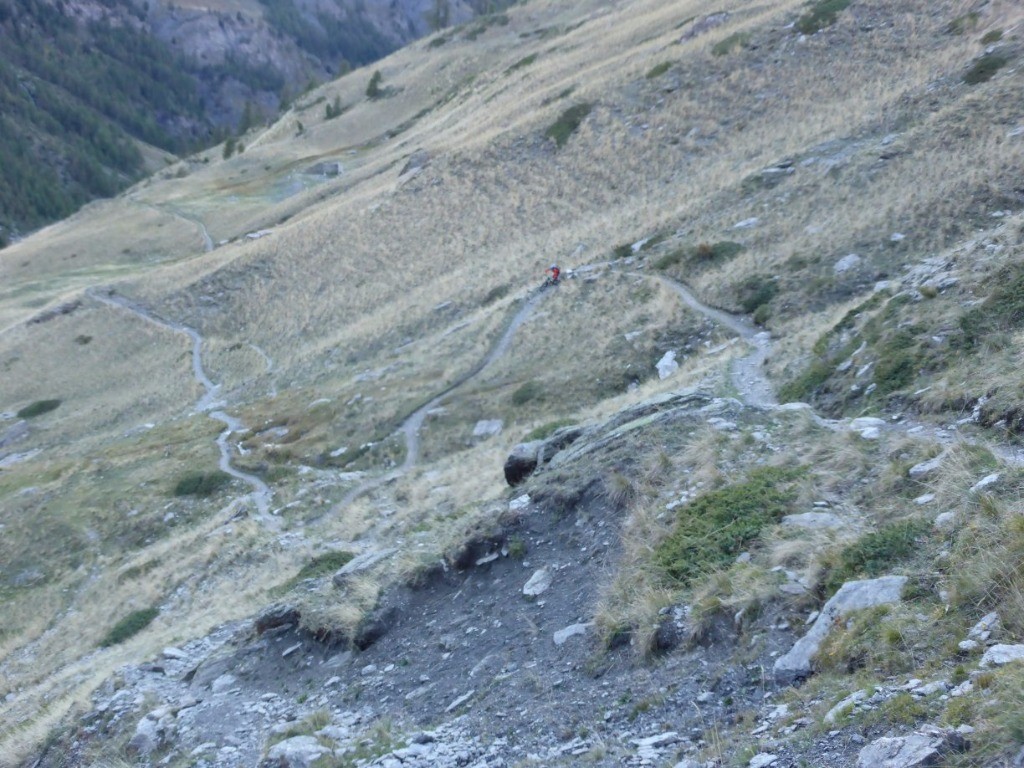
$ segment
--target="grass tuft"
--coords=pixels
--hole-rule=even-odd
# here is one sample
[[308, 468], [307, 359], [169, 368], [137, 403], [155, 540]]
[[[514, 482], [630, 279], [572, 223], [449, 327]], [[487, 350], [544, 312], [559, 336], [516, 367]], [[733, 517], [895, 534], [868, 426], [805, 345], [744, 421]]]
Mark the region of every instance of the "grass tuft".
[[984, 83], [991, 79], [998, 71], [1009, 63], [1008, 57], [997, 53], [993, 53], [980, 57], [963, 77], [963, 82], [969, 85], [974, 85]]
[[220, 470], [209, 472], [192, 472], [180, 478], [174, 486], [173, 491], [173, 496], [191, 496], [206, 497], [210, 496], [230, 483], [231, 476]]
[[31, 418], [53, 411], [61, 405], [62, 401], [59, 399], [49, 399], [36, 401], [18, 411], [16, 415], [20, 418], [26, 419]]
[[646, 75], [646, 79], [655, 79], [666, 73], [672, 67], [672, 62], [665, 61], [667, 62], [662, 62], [656, 65], [649, 70]]
[[679, 509], [675, 530], [654, 550], [654, 561], [668, 578], [686, 585], [698, 577], [726, 565], [758, 538], [763, 528], [789, 512], [796, 495], [792, 482], [803, 473], [801, 469], [764, 468], [753, 471], [746, 481], [706, 493]]
[[813, 4], [809, 10], [802, 15], [796, 24], [796, 28], [801, 34], [811, 35], [835, 23], [839, 14], [849, 6], [852, 0], [819, 0]]
[[545, 132], [546, 137], [554, 140], [558, 148], [563, 147], [578, 129], [584, 120], [592, 111], [593, 105], [589, 103], [581, 103], [568, 108], [559, 117]]
[[731, 54], [734, 50], [745, 47], [749, 44], [751, 36], [749, 32], [735, 32], [717, 43], [711, 49], [712, 55], [720, 57]]
[[826, 572], [825, 587], [827, 593], [832, 593], [845, 582], [857, 576], [876, 576], [891, 570], [897, 563], [910, 557], [920, 548], [920, 541], [930, 529], [930, 524], [924, 519], [897, 522], [865, 535], [845, 547], [835, 557], [825, 557]]
[[121, 620], [111, 628], [100, 642], [100, 647], [108, 647], [122, 643], [140, 632], [148, 626], [159, 614], [159, 610], [156, 606], [134, 611]]

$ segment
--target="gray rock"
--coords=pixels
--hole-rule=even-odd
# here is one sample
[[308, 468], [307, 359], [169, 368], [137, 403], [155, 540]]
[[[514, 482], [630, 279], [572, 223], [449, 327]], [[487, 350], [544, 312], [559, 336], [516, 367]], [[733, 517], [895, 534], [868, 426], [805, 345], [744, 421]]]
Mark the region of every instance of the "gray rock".
[[824, 718], [824, 722], [830, 725], [836, 722], [836, 720], [847, 708], [851, 708], [860, 701], [867, 699], [868, 695], [868, 690], [858, 690], [845, 698], [831, 708]]
[[827, 602], [810, 630], [796, 642], [791, 650], [775, 661], [774, 674], [779, 681], [788, 682], [808, 676], [812, 670], [812, 660], [837, 619], [853, 611], [899, 601], [902, 590], [907, 580], [905, 576], [889, 576], [876, 579], [850, 582], [843, 585]]
[[491, 420], [481, 420], [477, 422], [473, 429], [472, 436], [474, 439], [481, 440], [496, 436], [501, 434], [503, 427], [503, 421], [500, 419], [495, 419]]
[[552, 582], [552, 577], [549, 569], [545, 567], [538, 570], [534, 573], [524, 586], [522, 590], [523, 594], [528, 597], [535, 597], [544, 593], [550, 586]]
[[554, 633], [553, 640], [556, 646], [561, 646], [570, 638], [579, 635], [585, 634], [594, 626], [592, 621], [587, 623], [578, 623], [567, 627]]
[[778, 760], [778, 756], [768, 753], [760, 753], [751, 758], [748, 764], [748, 768], [767, 768], [767, 767], [775, 764]]
[[158, 749], [162, 740], [156, 720], [146, 716], [137, 724], [135, 732], [128, 744], [128, 748], [131, 753], [143, 756], [148, 756]]
[[1001, 644], [997, 644], [986, 650], [980, 662], [980, 667], [1000, 666], [1017, 661], [1024, 660], [1024, 645], [1020, 644], [1015, 645]]
[[981, 641], [988, 640], [992, 632], [1000, 625], [1000, 618], [998, 612], [991, 612], [979, 620], [976, 624], [968, 633], [968, 638]]
[[975, 651], [980, 647], [980, 643], [977, 641], [972, 639], [969, 639], [958, 642], [958, 649], [964, 653], [969, 653]]
[[540, 462], [539, 453], [545, 441], [532, 441], [532, 442], [517, 444], [506, 459], [504, 466], [504, 472], [507, 483], [511, 486], [516, 486], [534, 472]]
[[908, 470], [908, 476], [913, 479], [921, 479], [932, 474], [941, 467], [943, 456], [940, 455], [930, 460], [915, 465]]
[[956, 512], [948, 511], [938, 514], [933, 522], [935, 529], [942, 531], [950, 531], [955, 527], [956, 521]]
[[472, 690], [458, 697], [454, 700], [446, 707], [445, 712], [450, 713], [454, 711], [469, 701], [475, 694], [475, 690]]
[[664, 354], [662, 358], [657, 362], [656, 367], [658, 373], [659, 379], [664, 380], [678, 371], [679, 365], [676, 359], [676, 352], [671, 350]]
[[992, 473], [983, 478], [972, 486], [970, 490], [973, 494], [987, 489], [997, 483], [1000, 479], [1000, 473]]
[[261, 764], [261, 768], [308, 768], [320, 758], [329, 753], [329, 749], [323, 746], [312, 736], [296, 736], [280, 742], [272, 747]]
[[833, 267], [835, 274], [842, 274], [854, 269], [862, 262], [862, 258], [858, 254], [851, 253], [838, 260]]
[[920, 768], [936, 765], [945, 754], [964, 749], [966, 743], [962, 735], [954, 731], [945, 731], [935, 728], [929, 728], [905, 737], [885, 737], [878, 739], [862, 749], [858, 755], [857, 768]]

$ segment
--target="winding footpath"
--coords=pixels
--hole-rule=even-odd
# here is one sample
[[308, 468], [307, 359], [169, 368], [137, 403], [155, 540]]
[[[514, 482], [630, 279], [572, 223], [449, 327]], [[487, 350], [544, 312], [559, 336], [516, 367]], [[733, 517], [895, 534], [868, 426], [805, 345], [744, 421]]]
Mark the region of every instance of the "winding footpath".
[[261, 522], [268, 527], [276, 530], [280, 528], [280, 520], [269, 512], [272, 491], [262, 479], [240, 470], [232, 464], [231, 453], [228, 441], [232, 433], [244, 430], [244, 426], [236, 419], [218, 408], [224, 404], [216, 401], [221, 387], [210, 380], [202, 364], [202, 337], [194, 328], [162, 318], [134, 302], [109, 290], [105, 292], [90, 289], [85, 292], [90, 298], [117, 309], [127, 311], [146, 321], [165, 329], [188, 336], [192, 343], [192, 369], [194, 378], [205, 390], [195, 406], [196, 411], [207, 414], [211, 418], [224, 424], [225, 428], [218, 437], [216, 443], [219, 450], [219, 468], [229, 475], [246, 483], [252, 488], [252, 492], [234, 503], [244, 503], [246, 499], [251, 499], [255, 505]]
[[429, 412], [440, 405], [446, 397], [482, 372], [506, 353], [516, 332], [544, 298], [553, 291], [541, 288], [532, 292], [506, 326], [504, 331], [483, 359], [475, 366], [463, 374], [428, 401], [420, 406], [402, 421], [397, 431], [402, 433], [405, 442], [406, 454], [402, 465], [389, 473], [366, 481], [351, 489], [331, 511], [335, 512], [367, 493], [404, 475], [418, 463], [420, 455], [420, 431]]

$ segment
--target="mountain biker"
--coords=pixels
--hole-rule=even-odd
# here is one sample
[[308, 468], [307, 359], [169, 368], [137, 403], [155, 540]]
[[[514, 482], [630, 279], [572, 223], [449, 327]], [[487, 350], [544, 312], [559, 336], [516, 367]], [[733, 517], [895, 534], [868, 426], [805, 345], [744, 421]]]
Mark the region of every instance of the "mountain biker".
[[553, 284], [558, 284], [561, 271], [557, 264], [552, 264], [550, 268], [545, 272], [548, 276], [549, 281]]

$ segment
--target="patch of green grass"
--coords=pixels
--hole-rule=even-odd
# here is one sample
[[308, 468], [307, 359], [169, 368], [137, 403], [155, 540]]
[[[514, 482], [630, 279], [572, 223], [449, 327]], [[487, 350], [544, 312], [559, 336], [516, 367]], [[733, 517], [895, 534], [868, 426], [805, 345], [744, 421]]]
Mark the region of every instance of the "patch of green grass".
[[33, 402], [29, 405], [19, 410], [16, 414], [18, 418], [29, 419], [52, 411], [58, 408], [62, 402], [60, 399], [47, 399]]
[[1009, 63], [1009, 58], [999, 53], [991, 53], [983, 56], [977, 60], [974, 64], [963, 76], [963, 82], [969, 85], [974, 85], [986, 82], [991, 79], [998, 71]]
[[997, 42], [1001, 40], [1003, 36], [1003, 30], [999, 29], [988, 31], [981, 39], [981, 43], [985, 45], [989, 45]]
[[545, 439], [561, 428], [575, 424], [574, 420], [566, 419], [562, 419], [546, 423], [532, 430], [525, 436], [524, 440], [528, 442], [531, 441]]
[[745, 250], [745, 246], [737, 242], [731, 241], [719, 241], [712, 243], [702, 242], [695, 246], [679, 248], [659, 258], [654, 264], [655, 268], [663, 271], [678, 265], [683, 264], [699, 268], [726, 262]]
[[794, 482], [805, 471], [798, 468], [763, 468], [753, 471], [746, 481], [703, 494], [678, 510], [675, 528], [655, 549], [654, 562], [668, 578], [686, 586], [697, 577], [726, 565], [758, 538], [762, 529], [788, 513], [795, 498]]
[[489, 290], [482, 300], [482, 305], [486, 306], [505, 297], [510, 291], [512, 287], [508, 284], [496, 286]]
[[971, 309], [961, 317], [959, 323], [962, 336], [957, 343], [965, 349], [974, 349], [994, 334], [1012, 332], [1024, 327], [1024, 264], [1017, 264], [1001, 269], [993, 281], [994, 286], [991, 294], [979, 305]]
[[973, 30], [977, 27], [980, 17], [979, 12], [973, 11], [953, 19], [947, 26], [947, 32], [954, 35], [960, 35]]
[[533, 53], [517, 61], [506, 69], [505, 74], [510, 74], [518, 70], [531, 65], [538, 59], [538, 53]]
[[589, 103], [580, 103], [565, 110], [554, 123], [547, 128], [544, 135], [548, 138], [553, 139], [559, 148], [563, 147], [578, 129], [584, 120], [592, 111], [593, 105]]
[[913, 334], [906, 330], [899, 330], [878, 347], [878, 357], [873, 373], [873, 381], [877, 385], [879, 393], [885, 395], [905, 387], [913, 382], [924, 363], [918, 351], [918, 346]]
[[665, 61], [667, 62], [662, 62], [656, 65], [649, 70], [646, 75], [646, 79], [655, 79], [666, 73], [672, 67], [672, 62]]
[[532, 400], [542, 397], [544, 391], [541, 383], [532, 379], [519, 387], [513, 392], [511, 398], [513, 405], [520, 406], [524, 405]]
[[851, 4], [852, 0], [818, 0], [796, 21], [796, 28], [801, 34], [811, 35], [835, 23], [839, 14]]
[[761, 274], [756, 274], [749, 276], [741, 281], [736, 288], [740, 306], [745, 313], [753, 313], [760, 307], [769, 303], [779, 292], [778, 282], [770, 276]]
[[831, 594], [847, 581], [859, 576], [876, 576], [891, 571], [894, 566], [914, 555], [921, 548], [921, 541], [931, 529], [930, 523], [922, 518], [894, 523], [864, 535], [841, 550], [835, 555], [825, 557], [826, 578], [824, 582], [826, 593]]
[[209, 472], [194, 472], [186, 474], [178, 480], [172, 491], [174, 496], [194, 496], [205, 497], [210, 496], [230, 483], [232, 476], [222, 471], [217, 470]]
[[112, 627], [100, 642], [100, 647], [109, 647], [123, 642], [145, 629], [159, 614], [159, 610], [156, 606], [132, 612]]
[[715, 56], [724, 56], [728, 55], [738, 48], [746, 47], [750, 41], [751, 35], [747, 32], [735, 32], [712, 46], [711, 53]]
[[307, 579], [318, 578], [335, 572], [352, 560], [354, 556], [352, 552], [341, 550], [336, 550], [314, 557], [310, 562], [303, 566], [294, 578], [296, 582]]

